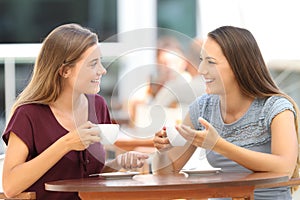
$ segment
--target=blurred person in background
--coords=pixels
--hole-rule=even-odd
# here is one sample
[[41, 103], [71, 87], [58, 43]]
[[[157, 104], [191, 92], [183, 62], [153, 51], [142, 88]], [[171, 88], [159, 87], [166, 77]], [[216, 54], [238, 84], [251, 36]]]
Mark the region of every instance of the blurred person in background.
[[[191, 79], [191, 75], [186, 71], [188, 64], [181, 43], [175, 37], [167, 35], [159, 37], [157, 44], [157, 60], [156, 67], [154, 72], [146, 82], [144, 87], [139, 88], [128, 100], [128, 110], [130, 118], [133, 124], [137, 121], [138, 108], [140, 107], [153, 105], [156, 101], [155, 100], [157, 95], [161, 90], [165, 88], [167, 84], [173, 82], [182, 81], [186, 82]], [[166, 105], [158, 102], [159, 105], [169, 107], [176, 107], [176, 104]]]
[[170, 81], [175, 80], [181, 77], [188, 79], [190, 79], [190, 74], [186, 71], [188, 64], [185, 58], [184, 52], [182, 46], [178, 40], [174, 37], [168, 36], [163, 36], [158, 39], [157, 52], [157, 59], [156, 72], [150, 78], [150, 86], [148, 90], [148, 93], [153, 99], [164, 85]]
[[184, 107], [189, 105], [196, 97], [200, 96], [205, 93], [205, 85], [201, 75], [200, 75], [198, 71], [198, 67], [200, 63], [200, 52], [202, 44], [202, 39], [194, 39], [191, 43], [187, 52], [185, 58], [187, 64], [186, 71], [189, 74], [185, 76], [180, 76], [175, 79], [170, 80], [166, 82], [164, 86], [159, 90], [155, 96], [154, 100], [154, 104], [156, 104], [168, 107], [176, 107], [180, 106]]

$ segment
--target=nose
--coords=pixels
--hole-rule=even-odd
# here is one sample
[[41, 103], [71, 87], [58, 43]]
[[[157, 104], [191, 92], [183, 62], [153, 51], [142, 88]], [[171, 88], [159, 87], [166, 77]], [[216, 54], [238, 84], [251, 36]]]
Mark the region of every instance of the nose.
[[199, 64], [198, 68], [198, 72], [202, 75], [203, 75], [207, 74], [207, 70], [204, 62], [203, 61]]
[[108, 72], [107, 71], [101, 63], [100, 63], [97, 71], [97, 75], [104, 75]]

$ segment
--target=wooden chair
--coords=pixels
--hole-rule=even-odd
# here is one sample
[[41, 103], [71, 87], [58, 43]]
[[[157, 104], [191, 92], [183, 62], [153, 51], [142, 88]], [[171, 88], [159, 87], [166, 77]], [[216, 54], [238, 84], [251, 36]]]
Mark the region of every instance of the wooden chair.
[[11, 198], [7, 198], [4, 194], [5, 193], [0, 193], [0, 200], [36, 200], [36, 193], [34, 192], [24, 192], [20, 193], [20, 194], [16, 196]]

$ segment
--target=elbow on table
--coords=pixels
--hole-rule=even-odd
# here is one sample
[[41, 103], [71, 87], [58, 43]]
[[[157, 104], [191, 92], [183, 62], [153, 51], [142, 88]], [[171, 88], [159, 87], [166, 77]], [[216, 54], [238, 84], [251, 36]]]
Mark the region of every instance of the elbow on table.
[[[294, 175], [295, 171], [297, 173], [299, 173], [297, 160], [296, 158], [294, 161], [290, 162], [290, 164], [286, 164], [282, 169], [283, 169], [283, 173], [286, 173], [290, 178]], [[286, 163], [288, 163], [287, 161]]]
[[275, 171], [274, 169], [274, 172], [279, 173], [285, 174], [291, 178], [293, 176], [295, 169], [296, 166], [293, 167], [285, 165], [280, 167], [279, 165], [278, 167]]
[[11, 185], [6, 184], [3, 182], [2, 181], [3, 185], [3, 191], [4, 195], [8, 198], [12, 198], [16, 196], [22, 192], [23, 191], [18, 191]]

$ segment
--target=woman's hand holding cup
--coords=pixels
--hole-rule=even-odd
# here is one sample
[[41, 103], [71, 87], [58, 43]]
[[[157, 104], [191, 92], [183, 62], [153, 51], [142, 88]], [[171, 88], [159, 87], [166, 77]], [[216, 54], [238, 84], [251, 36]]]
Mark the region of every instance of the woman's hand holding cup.
[[171, 148], [171, 145], [169, 140], [167, 136], [166, 130], [165, 126], [162, 130], [156, 133], [153, 139], [154, 147], [156, 147], [157, 150], [161, 152], [166, 151]]
[[88, 121], [82, 125], [71, 131], [63, 137], [66, 143], [66, 144], [69, 148], [71, 150], [81, 151], [89, 147], [89, 145], [94, 144], [92, 143], [100, 142], [101, 138], [100, 139], [98, 127], [94, 124]]

